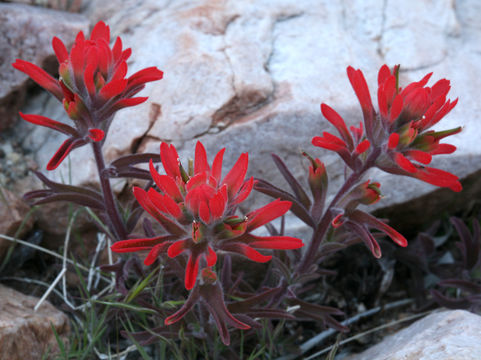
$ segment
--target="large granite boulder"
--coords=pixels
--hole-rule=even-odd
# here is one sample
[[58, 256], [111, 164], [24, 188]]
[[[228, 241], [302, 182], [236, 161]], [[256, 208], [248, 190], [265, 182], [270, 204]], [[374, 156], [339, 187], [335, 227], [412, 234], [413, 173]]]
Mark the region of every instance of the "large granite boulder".
[[[375, 102], [377, 71], [382, 63], [401, 64], [401, 83], [416, 81], [429, 72], [434, 71], [433, 79], [447, 78], [452, 80], [451, 98], [459, 97], [459, 104], [441, 123], [440, 128], [452, 128], [462, 124], [464, 131], [448, 140], [459, 148], [455, 154], [437, 158], [432, 164], [464, 178], [480, 169], [481, 144], [478, 140], [477, 119], [480, 105], [477, 96], [481, 72], [479, 57], [481, 28], [477, 21], [481, 13], [481, 6], [475, 1], [414, 1], [403, 2], [354, 0], [345, 2], [298, 0], [269, 1], [241, 2], [233, 0], [161, 1], [86, 1], [85, 14], [93, 23], [101, 19], [109, 24], [114, 35], [121, 35], [125, 45], [133, 48], [129, 73], [148, 66], [157, 66], [165, 72], [165, 79], [148, 85], [142, 94], [150, 99], [140, 106], [123, 110], [117, 114], [106, 143], [107, 159], [131, 152], [158, 151], [160, 141], [171, 141], [178, 147], [181, 158], [192, 157], [195, 141], [202, 140], [210, 154], [226, 146], [225, 168], [232, 165], [241, 152], [250, 152], [250, 173], [282, 185], [279, 174], [269, 156], [273, 152], [283, 158], [298, 177], [306, 175], [307, 164], [300, 154], [301, 148], [320, 158], [327, 164], [333, 193], [342, 181], [342, 163], [335, 154], [313, 147], [310, 143], [312, 137], [334, 128], [320, 115], [319, 104], [326, 101], [353, 125], [361, 120], [360, 108], [345, 72], [347, 65], [363, 69]], [[434, 187], [416, 180], [374, 172], [370, 178], [381, 182], [384, 199], [377, 205], [383, 207], [404, 203], [432, 192]], [[71, 161], [49, 175], [58, 180], [70, 178], [77, 184], [90, 182], [96, 178], [96, 170], [88, 146], [72, 152]], [[424, 200], [405, 215], [426, 222], [422, 215], [434, 213], [449, 205], [462, 206], [468, 198], [480, 193], [479, 182], [471, 181], [465, 195], [444, 191], [438, 202]], [[25, 140], [25, 145], [36, 152], [37, 160], [43, 168], [63, 140], [63, 136], [38, 127]], [[38, 102], [29, 110], [60, 120], [63, 116], [60, 104], [52, 100]]]

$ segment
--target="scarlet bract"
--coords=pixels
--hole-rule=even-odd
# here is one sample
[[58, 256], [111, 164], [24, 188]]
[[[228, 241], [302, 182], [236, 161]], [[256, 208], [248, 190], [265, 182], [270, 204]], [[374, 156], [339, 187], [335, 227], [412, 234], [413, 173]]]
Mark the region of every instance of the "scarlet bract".
[[257, 236], [250, 232], [283, 215], [290, 209], [291, 203], [287, 201], [276, 200], [244, 216], [236, 215], [237, 206], [247, 198], [253, 187], [253, 178], [245, 179], [248, 163], [248, 153], [241, 154], [231, 170], [222, 178], [222, 160], [225, 149], [220, 150], [210, 167], [204, 146], [198, 141], [195, 151], [195, 159], [192, 173], [187, 173], [180, 163], [175, 146], [161, 143], [160, 152], [165, 174], [160, 174], [150, 163], [150, 173], [160, 192], [152, 188], [146, 191], [138, 187], [134, 188], [134, 194], [138, 202], [150, 215], [156, 219], [169, 235], [147, 239], [143, 238], [120, 241], [112, 245], [112, 250], [118, 252], [130, 252], [142, 250], [151, 250], [145, 260], [146, 265], [152, 264], [160, 253], [165, 253], [170, 257], [176, 257], [185, 252], [188, 256], [185, 277], [185, 287], [190, 290], [196, 283], [199, 268], [215, 266], [217, 259], [216, 251], [221, 251], [240, 254], [256, 262], [265, 262], [270, 260], [271, 256], [262, 254], [255, 249], [296, 249], [303, 246], [302, 240], [287, 236]]
[[46, 170], [52, 170], [58, 167], [67, 155], [74, 149], [93, 141], [98, 142], [102, 141], [110, 125], [111, 119], [115, 112], [122, 108], [139, 104], [145, 101], [148, 97], [133, 97], [144, 88], [145, 83], [162, 79], [163, 73], [155, 67], [145, 68], [125, 79], [128, 68], [126, 60], [131, 56], [131, 48], [123, 50], [120, 36], [116, 40], [114, 46], [110, 49], [110, 28], [101, 21], [94, 26], [89, 39], [85, 38], [83, 32], [79, 32], [70, 53], [60, 39], [53, 37], [52, 45], [59, 63], [60, 79], [55, 79], [35, 64], [19, 59], [11, 65], [15, 68], [25, 73], [61, 101], [68, 115], [74, 122], [74, 127], [56, 121], [43, 116], [20, 114], [24, 120], [39, 125], [52, 128], [69, 136], [49, 162]]
[[431, 87], [425, 86], [433, 73], [427, 75], [418, 82], [414, 82], [403, 88], [398, 86], [399, 66], [394, 67], [392, 71], [384, 64], [378, 74], [378, 96], [379, 114], [374, 109], [366, 81], [361, 71], [348, 66], [347, 73], [362, 109], [366, 133], [363, 137], [362, 122], [359, 128], [351, 127], [351, 136], [342, 117], [334, 110], [325, 104], [321, 105], [322, 114], [337, 128], [341, 138], [326, 132], [312, 139], [313, 145], [337, 152], [350, 168], [354, 170], [359, 169], [363, 165], [359, 158], [359, 154], [368, 154], [378, 151], [379, 155], [376, 160], [376, 166], [389, 173], [411, 176], [437, 186], [446, 187], [459, 192], [462, 188], [457, 176], [445, 171], [425, 166], [430, 163], [433, 155], [453, 153], [456, 149], [454, 145], [439, 143], [443, 138], [461, 132], [461, 127], [443, 131], [429, 130], [452, 110], [457, 103], [457, 99], [453, 101], [446, 98], [451, 86], [447, 79], [441, 79]]

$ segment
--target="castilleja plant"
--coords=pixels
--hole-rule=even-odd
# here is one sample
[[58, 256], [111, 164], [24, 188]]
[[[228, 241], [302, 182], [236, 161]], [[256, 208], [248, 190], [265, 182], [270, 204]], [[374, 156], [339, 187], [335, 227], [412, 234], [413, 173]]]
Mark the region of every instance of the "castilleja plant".
[[[58, 200], [70, 200], [82, 205], [90, 205], [107, 213], [105, 218], [116, 239], [127, 237], [127, 231], [114, 200], [102, 151], [102, 144], [115, 112], [125, 107], [134, 106], [146, 101], [148, 97], [133, 97], [144, 88], [145, 83], [162, 79], [163, 73], [155, 67], [145, 68], [126, 78], [128, 69], [127, 61], [131, 54], [131, 48], [123, 49], [120, 37], [116, 39], [115, 44], [110, 49], [110, 28], [100, 21], [94, 27], [89, 39], [85, 38], [83, 32], [79, 32], [69, 53], [60, 38], [53, 37], [52, 45], [58, 61], [60, 78], [56, 79], [36, 65], [18, 58], [12, 66], [28, 75], [37, 83], [61, 101], [69, 117], [73, 120], [74, 127], [40, 115], [20, 113], [21, 117], [28, 122], [53, 129], [69, 136], [53, 156], [47, 165], [47, 170], [55, 170], [69, 153], [76, 148], [91, 143], [97, 164], [104, 205], [98, 204], [99, 194], [74, 187], [66, 188], [52, 182], [46, 184], [54, 192], [34, 192], [26, 195], [29, 199], [41, 197], [40, 203]], [[132, 158], [132, 163], [139, 160]]]
[[460, 132], [462, 127], [441, 131], [429, 130], [432, 126], [438, 123], [457, 103], [446, 98], [450, 88], [450, 82], [445, 79], [438, 80], [432, 87], [425, 86], [433, 73], [428, 74], [421, 80], [410, 84], [404, 88], [399, 87], [399, 66], [395, 66], [392, 71], [384, 64], [378, 73], [378, 97], [379, 113], [374, 109], [368, 87], [362, 72], [351, 67], [347, 67], [347, 75], [361, 106], [364, 121], [360, 123], [358, 127], [352, 126], [348, 129], [344, 120], [336, 111], [326, 104], [321, 104], [321, 111], [324, 116], [337, 130], [340, 137], [327, 132], [312, 138], [312, 144], [337, 153], [346, 165], [348, 177], [326, 209], [324, 204], [327, 190], [327, 176], [324, 164], [305, 153], [310, 160], [309, 179], [313, 200], [310, 199], [279, 158], [274, 158], [281, 172], [289, 183], [295, 194], [290, 194], [265, 181], [258, 182], [256, 189], [269, 195], [293, 201], [292, 210], [299, 218], [314, 229], [312, 238], [296, 273], [302, 274], [316, 261], [316, 257], [320, 255], [318, 251], [330, 226], [340, 228], [351, 233], [364, 242], [376, 258], [381, 256], [380, 247], [369, 229], [375, 229], [384, 233], [400, 246], [407, 246], [407, 241], [403, 236], [382, 221], [356, 207], [361, 204], [368, 205], [376, 202], [381, 198], [380, 184], [376, 182], [363, 182], [363, 177], [370, 168], [377, 167], [389, 173], [410, 176], [437, 186], [449, 188], [454, 191], [461, 191], [462, 188], [457, 176], [443, 170], [425, 166], [431, 162], [432, 156], [440, 154], [450, 154], [456, 150], [455, 146], [439, 142], [444, 138]]
[[[434, 155], [453, 153], [456, 147], [440, 141], [461, 131], [460, 127], [443, 131], [430, 130], [458, 103], [447, 98], [451, 83], [443, 78], [431, 86], [426, 86], [431, 74], [403, 88], [399, 87], [399, 65], [390, 70], [385, 64], [378, 72], [378, 112], [374, 109], [367, 84], [361, 71], [348, 67], [347, 74], [362, 109], [363, 121], [349, 129], [340, 115], [325, 103], [321, 105], [321, 113], [337, 129], [339, 136], [326, 132], [311, 139], [314, 146], [336, 152], [346, 166], [346, 181], [327, 204], [328, 178], [323, 161], [303, 152], [310, 163], [306, 181], [310, 195], [278, 156], [272, 155], [275, 163], [291, 188], [292, 193], [279, 188], [262, 179], [246, 178], [249, 154], [243, 153], [223, 177], [222, 165], [225, 148], [219, 151], [210, 164], [202, 142], [196, 144], [194, 161], [184, 168], [173, 145], [162, 142], [159, 154], [136, 154], [123, 156], [106, 165], [101, 148], [116, 110], [146, 102], [147, 97], [134, 97], [148, 82], [161, 80], [163, 73], [153, 66], [127, 77], [127, 61], [132, 51], [123, 48], [119, 37], [111, 48], [109, 27], [99, 21], [88, 39], [80, 31], [70, 52], [58, 38], [53, 38], [53, 47], [59, 63], [60, 79], [55, 79], [37, 66], [19, 59], [12, 66], [26, 74], [62, 102], [73, 126], [40, 115], [20, 114], [23, 119], [34, 124], [51, 128], [69, 136], [47, 164], [47, 170], [55, 170], [73, 149], [91, 143], [97, 165], [100, 190], [57, 183], [38, 173], [36, 174], [47, 188], [26, 193], [25, 198], [39, 204], [55, 201], [67, 201], [91, 208], [107, 226], [98, 227], [115, 243], [110, 247], [116, 253], [146, 252], [145, 265], [162, 264], [162, 272], [172, 275], [167, 296], [176, 300], [188, 291], [187, 298], [176, 312], [157, 306], [159, 299], [142, 300], [142, 306], [150, 308], [160, 316], [164, 326], [132, 335], [141, 341], [157, 332], [162, 336], [178, 331], [198, 334], [189, 323], [193, 319], [202, 329], [209, 329], [212, 318], [225, 345], [232, 342], [228, 326], [240, 329], [263, 328], [258, 319], [314, 319], [342, 331], [347, 329], [333, 317], [343, 313], [335, 308], [307, 302], [301, 298], [307, 285], [323, 275], [318, 267], [328, 255], [362, 241], [378, 259], [382, 254], [376, 238], [384, 234], [401, 246], [407, 246], [406, 239], [383, 221], [360, 209], [359, 205], [371, 205], [381, 200], [381, 184], [366, 177], [368, 170], [376, 167], [389, 173], [413, 177], [433, 185], [460, 191], [461, 185], [456, 175], [428, 166]], [[134, 187], [132, 192], [136, 201], [129, 209], [122, 209], [111, 189], [111, 179], [116, 177], [147, 180], [144, 187]], [[304, 250], [302, 239], [284, 235], [284, 215], [290, 211], [312, 229], [312, 237]], [[252, 279], [233, 275], [233, 262], [251, 261], [270, 264], [259, 285], [252, 284]], [[116, 272], [120, 299], [128, 293], [126, 275], [138, 259], [134, 256], [104, 269]], [[276, 199], [258, 209], [241, 214], [239, 208], [254, 189]], [[143, 210], [158, 222], [163, 232], [156, 234], [149, 220], [144, 220], [145, 235], [132, 235]], [[277, 218], [282, 218], [280, 231], [270, 223]], [[261, 236], [259, 231], [264, 225], [271, 235]], [[149, 171], [135, 166], [142, 163], [149, 163]], [[162, 162], [163, 172], [155, 166]]]
[[69, 53], [62, 41], [58, 37], [53, 38], [52, 45], [59, 63], [59, 80], [55, 79], [38, 66], [20, 59], [15, 60], [13, 67], [25, 73], [61, 101], [68, 115], [74, 122], [74, 127], [37, 115], [20, 114], [24, 120], [39, 125], [51, 128], [70, 136], [62, 145], [47, 165], [47, 170], [55, 170], [68, 154], [74, 149], [90, 142], [99, 142], [103, 140], [115, 112], [123, 108], [136, 105], [146, 101], [148, 97], [133, 97], [144, 88], [146, 82], [154, 81], [162, 79], [163, 73], [155, 67], [143, 69], [125, 79], [128, 70], [127, 61], [131, 54], [131, 48], [122, 50], [122, 42], [119, 36], [113, 47], [109, 48], [110, 36], [110, 29], [103, 22], [99, 22], [93, 29], [89, 39], [85, 39], [83, 32], [79, 32]]
[[[240, 329], [249, 329], [249, 325], [243, 323], [230, 314], [224, 303], [222, 289], [212, 268], [216, 265], [218, 252], [242, 255], [253, 261], [263, 263], [271, 260], [272, 256], [262, 254], [255, 249], [278, 249], [282, 250], [297, 249], [303, 246], [302, 240], [287, 236], [257, 236], [251, 232], [286, 213], [292, 204], [288, 201], [276, 200], [243, 216], [239, 216], [236, 212], [238, 205], [248, 197], [253, 187], [254, 178], [245, 179], [248, 166], [248, 153], [243, 153], [228, 173], [222, 178], [222, 162], [225, 148], [218, 152], [210, 167], [204, 146], [199, 141], [196, 146], [194, 165], [186, 171], [181, 164], [175, 146], [164, 143], [160, 145], [160, 153], [165, 174], [159, 174], [151, 160], [150, 171], [153, 179], [160, 192], [152, 188], [147, 191], [135, 186], [133, 192], [140, 205], [163, 227], [167, 234], [151, 238], [131, 239], [117, 242], [110, 247], [116, 252], [132, 252], [142, 250], [150, 250], [143, 263], [150, 266], [162, 252], [173, 258], [185, 253], [188, 255], [184, 281], [186, 290], [192, 290], [188, 300], [180, 310], [166, 319], [165, 324], [169, 325], [178, 321], [202, 298], [207, 306], [215, 321], [224, 343], [228, 344], [230, 340], [226, 325], [230, 325]], [[199, 267], [203, 269], [198, 280]]]

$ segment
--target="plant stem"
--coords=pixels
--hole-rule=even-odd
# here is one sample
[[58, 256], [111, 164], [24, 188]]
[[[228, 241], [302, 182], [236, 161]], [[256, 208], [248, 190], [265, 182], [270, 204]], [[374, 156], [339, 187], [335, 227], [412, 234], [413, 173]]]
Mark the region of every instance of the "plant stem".
[[332, 210], [343, 196], [361, 179], [368, 169], [372, 168], [381, 151], [376, 147], [371, 153], [360, 170], [355, 171], [351, 174], [337, 193], [326, 209], [320, 221], [315, 229], [307, 250], [305, 252], [302, 260], [296, 271], [297, 274], [301, 274], [305, 272], [315, 260], [319, 247], [324, 239], [332, 220]]
[[321, 219], [314, 232], [308, 247], [307, 251], [305, 251], [303, 259], [297, 270], [297, 273], [300, 274], [304, 273], [314, 261], [317, 254], [317, 251], [325, 236], [332, 220], [332, 215], [331, 210], [337, 203], [341, 198], [360, 178], [362, 174], [356, 172], [352, 173], [338, 192], [325, 211]]
[[110, 221], [110, 226], [117, 238], [112, 240], [116, 240], [126, 239], [128, 235], [124, 223], [121, 218], [118, 208], [115, 201], [109, 178], [106, 174], [105, 162], [100, 142], [92, 142], [93, 150], [97, 166], [100, 183], [107, 214]]

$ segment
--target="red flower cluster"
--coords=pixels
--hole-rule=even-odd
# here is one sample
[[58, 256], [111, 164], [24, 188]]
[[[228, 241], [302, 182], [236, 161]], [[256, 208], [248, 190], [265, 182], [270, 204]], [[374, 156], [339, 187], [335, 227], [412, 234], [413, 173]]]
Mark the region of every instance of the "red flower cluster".
[[72, 150], [92, 141], [102, 141], [111, 121], [113, 115], [118, 109], [139, 104], [145, 101], [147, 97], [133, 97], [144, 88], [145, 83], [162, 79], [163, 73], [155, 67], [146, 68], [126, 78], [127, 70], [127, 60], [131, 54], [131, 48], [123, 50], [121, 38], [117, 38], [113, 47], [109, 48], [110, 38], [110, 29], [102, 22], [98, 22], [94, 28], [89, 39], [85, 39], [83, 32], [79, 32], [70, 53], [60, 39], [54, 36], [52, 44], [59, 63], [59, 69], [60, 79], [55, 79], [38, 66], [20, 59], [13, 63], [13, 67], [29, 75], [32, 79], [62, 102], [67, 113], [74, 122], [75, 127], [70, 126], [39, 115], [29, 115], [20, 113], [23, 119], [29, 122], [54, 129], [69, 136], [49, 162], [46, 170], [54, 170]]
[[361, 71], [348, 66], [347, 74], [360, 103], [363, 113], [366, 136], [363, 136], [362, 123], [359, 128], [351, 127], [351, 134], [347, 129], [344, 121], [340, 115], [327, 105], [321, 104], [322, 113], [337, 129], [341, 138], [325, 132], [322, 137], [314, 137], [312, 141], [313, 145], [336, 151], [351, 169], [357, 170], [363, 165], [359, 155], [367, 151], [380, 151], [375, 166], [389, 173], [411, 176], [436, 186], [446, 187], [459, 192], [462, 188], [456, 176], [443, 170], [424, 166], [430, 163], [433, 155], [453, 153], [456, 149], [454, 145], [439, 143], [443, 138], [461, 132], [461, 127], [438, 132], [429, 129], [453, 109], [457, 102], [446, 99], [450, 88], [450, 82], [443, 78], [430, 87], [425, 86], [433, 73], [427, 75], [418, 82], [413, 82], [403, 89], [398, 86], [399, 65], [391, 71], [386, 65], [382, 65], [378, 75], [378, 95], [379, 115], [374, 109], [367, 84]]
[[397, 166], [395, 167], [378, 162], [378, 166], [387, 172], [398, 173], [400, 168], [403, 174], [412, 176], [421, 180], [437, 186], [450, 188], [455, 191], [460, 191], [462, 187], [455, 175], [439, 169], [423, 166], [430, 163], [433, 155], [453, 153], [457, 148], [452, 145], [439, 143], [443, 138], [461, 132], [461, 127], [438, 132], [428, 129], [437, 123], [457, 105], [457, 99], [452, 102], [447, 97], [450, 87], [450, 82], [445, 79], [438, 80], [432, 87], [425, 86], [433, 73], [428, 74], [418, 82], [413, 82], [403, 89], [397, 86], [399, 67], [395, 67], [391, 72], [385, 64], [379, 71], [378, 80], [379, 87], [378, 92], [378, 99], [380, 115], [384, 129], [389, 133], [387, 153]]
[[165, 174], [159, 174], [151, 161], [150, 173], [160, 192], [152, 188], [146, 191], [136, 186], [133, 191], [138, 202], [169, 234], [151, 238], [141, 238], [120, 241], [111, 246], [114, 252], [132, 252], [142, 250], [150, 250], [145, 260], [146, 265], [152, 264], [161, 253], [166, 253], [170, 257], [175, 257], [183, 253], [188, 254], [185, 277], [185, 287], [189, 290], [193, 288], [196, 282], [199, 268], [211, 267], [217, 262], [217, 250], [239, 254], [257, 262], [268, 262], [272, 257], [260, 253], [255, 249], [296, 249], [303, 246], [301, 239], [285, 236], [257, 236], [250, 232], [285, 214], [292, 204], [288, 201], [276, 200], [242, 217], [235, 214], [238, 204], [245, 200], [251, 192], [254, 182], [253, 178], [245, 180], [248, 163], [248, 153], [243, 153], [225, 177], [221, 178], [224, 149], [218, 152], [210, 167], [205, 149], [202, 143], [198, 142], [195, 151], [195, 159], [193, 169], [187, 173], [180, 163], [175, 146], [162, 143], [160, 151]]

